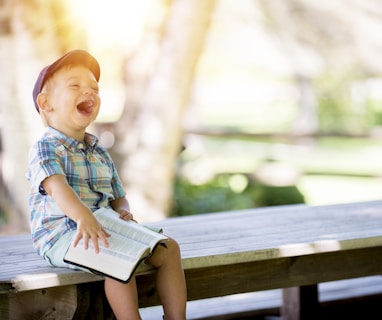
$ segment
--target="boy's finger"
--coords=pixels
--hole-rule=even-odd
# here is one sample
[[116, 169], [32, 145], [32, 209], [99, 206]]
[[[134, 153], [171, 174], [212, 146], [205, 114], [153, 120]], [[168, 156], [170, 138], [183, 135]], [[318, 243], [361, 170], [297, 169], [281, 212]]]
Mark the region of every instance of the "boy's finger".
[[112, 236], [101, 226], [101, 231], [99, 233], [99, 239], [101, 240], [102, 244], [104, 247], [108, 247], [109, 245], [108, 240], [107, 242], [107, 237], [108, 237]]
[[77, 232], [75, 237], [73, 241], [73, 247], [76, 247], [82, 237], [80, 233], [78, 232]]
[[111, 236], [111, 234], [107, 232], [103, 227], [102, 230], [102, 231], [106, 238]]
[[126, 212], [120, 215], [121, 219], [126, 220], [126, 221], [133, 220], [133, 214], [129, 212]]
[[101, 236], [100, 239], [104, 247], [107, 247], [105, 248], [109, 247], [109, 244], [107, 239], [106, 236], [109, 237], [110, 237], [110, 234], [105, 235], [107, 236], [103, 235]]
[[99, 253], [99, 248], [98, 237], [92, 237], [91, 240], [93, 244], [95, 252], [98, 253]]

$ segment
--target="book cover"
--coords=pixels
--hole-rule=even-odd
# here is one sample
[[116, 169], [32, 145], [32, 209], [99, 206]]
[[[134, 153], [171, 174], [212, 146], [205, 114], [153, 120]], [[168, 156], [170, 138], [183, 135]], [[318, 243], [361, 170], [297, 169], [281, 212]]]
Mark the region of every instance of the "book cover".
[[93, 213], [96, 218], [111, 236], [107, 239], [109, 243], [109, 247], [105, 247], [99, 241], [99, 253], [95, 253], [91, 240], [87, 249], [85, 249], [83, 239], [80, 240], [76, 247], [70, 246], [65, 254], [64, 261], [79, 266], [87, 268], [95, 273], [110, 277], [125, 283], [129, 281], [141, 262], [150, 256], [158, 245], [165, 242], [168, 238], [164, 235], [148, 228], [133, 221], [126, 221], [119, 218], [119, 214], [111, 209], [102, 208]]

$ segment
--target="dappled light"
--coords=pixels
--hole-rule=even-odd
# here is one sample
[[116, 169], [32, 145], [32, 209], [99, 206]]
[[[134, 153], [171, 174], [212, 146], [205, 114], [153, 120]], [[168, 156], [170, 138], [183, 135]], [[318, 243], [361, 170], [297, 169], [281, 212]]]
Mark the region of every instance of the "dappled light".
[[82, 25], [86, 31], [87, 37], [88, 48], [98, 59], [102, 67], [101, 78], [102, 91], [101, 92], [103, 107], [98, 118], [98, 122], [116, 122], [121, 115], [125, 101], [125, 94], [122, 80], [123, 76], [124, 59], [139, 47], [147, 20], [155, 1], [124, 1], [114, 0], [106, 2], [101, 0], [92, 1], [90, 0], [70, 1], [70, 2], [70, 9], [76, 19], [78, 24]]
[[[160, 219], [171, 214], [176, 179], [180, 193], [186, 194], [185, 190], [213, 185], [227, 197], [237, 197], [236, 205], [257, 206], [268, 202], [257, 198], [263, 191], [267, 198], [277, 197], [282, 202], [292, 197], [285, 187], [291, 187], [302, 194], [293, 201], [304, 201], [310, 205], [379, 199], [382, 185], [380, 174], [382, 111], [382, 66], [380, 56], [382, 24], [382, 8], [377, 0], [325, 1], [314, 3], [307, 1], [263, 1], [243, 0], [238, 3], [227, 0], [191, 2], [180, 0], [172, 2], [157, 0], [141, 1], [61, 0], [42, 4], [36, 1], [15, 1], [13, 5], [4, 5], [4, 49], [2, 55], [3, 84], [1, 124], [2, 146], [1, 180], [4, 185], [4, 207], [13, 208], [18, 213], [9, 215], [28, 221], [27, 203], [16, 199], [26, 199], [27, 189], [24, 173], [30, 146], [43, 130], [32, 104], [30, 94], [37, 72], [53, 58], [73, 48], [87, 49], [99, 60], [101, 67], [100, 91], [102, 107], [97, 120], [89, 130], [99, 136], [101, 143], [110, 150], [126, 189], [133, 209], [143, 220]], [[13, 187], [14, 183], [20, 186], [18, 194]]]
[[236, 175], [232, 175], [229, 180], [229, 184], [233, 192], [238, 193], [240, 193], [245, 190], [245, 189], [248, 185], [248, 179], [245, 175], [239, 174], [234, 174]]
[[301, 174], [298, 169], [292, 166], [288, 166], [287, 164], [279, 163], [265, 163], [259, 167], [255, 174], [258, 181], [271, 185], [276, 186], [291, 185], [295, 185], [298, 181]]
[[[111, 0], [107, 2], [100, 0], [79, 0], [81, 1], [70, 0], [70, 6], [71, 12], [75, 15], [79, 24], [83, 24], [87, 31], [89, 44], [91, 48], [98, 50], [102, 48], [111, 50], [114, 47], [113, 51], [118, 50], [132, 50], [140, 42], [148, 10], [155, 4], [155, 1], [135, 1], [129, 0], [123, 1], [115, 0]], [[117, 44], [118, 48], [114, 48]]]
[[294, 256], [298, 253], [303, 254], [309, 254], [321, 252], [327, 252], [339, 250], [341, 246], [338, 241], [330, 240], [324, 240], [320, 241], [317, 241], [312, 244], [306, 244], [304, 243], [300, 244], [298, 243], [294, 244], [290, 244], [279, 247], [280, 257], [290, 257]]
[[[184, 318], [187, 303], [187, 319], [244, 317], [248, 319], [259, 310], [265, 318], [302, 319], [324, 318], [327, 305], [353, 316], [354, 302], [360, 303], [362, 316], [374, 310], [362, 304], [371, 297], [380, 302], [382, 283], [382, 196], [382, 2], [378, 0], [287, 0], [108, 0], [6, 0], [0, 4], [0, 230], [1, 241], [0, 258], [0, 319], [89, 317], [94, 314], [105, 319], [141, 312], [142, 319]], [[120, 238], [114, 234], [108, 239], [108, 226], [94, 213], [104, 207], [115, 210], [112, 222], [133, 219], [129, 225], [142, 224], [171, 238], [156, 251], [152, 247], [136, 261], [135, 276], [128, 286], [121, 285], [93, 265], [85, 272], [63, 264], [68, 246], [90, 240], [93, 249], [102, 241], [102, 255], [125, 256], [106, 243]], [[84, 58], [51, 65], [44, 77], [40, 71], [61, 56], [75, 49]], [[120, 303], [122, 297], [136, 295], [140, 303]], [[125, 226], [117, 231], [127, 241]], [[366, 282], [373, 284], [367, 290], [363, 287]]]
[[39, 285], [43, 287], [57, 286], [61, 284], [59, 279], [56, 273], [41, 273], [37, 274], [22, 274], [17, 276], [15, 283], [16, 288], [21, 291], [28, 290], [31, 288], [35, 289], [37, 285]]

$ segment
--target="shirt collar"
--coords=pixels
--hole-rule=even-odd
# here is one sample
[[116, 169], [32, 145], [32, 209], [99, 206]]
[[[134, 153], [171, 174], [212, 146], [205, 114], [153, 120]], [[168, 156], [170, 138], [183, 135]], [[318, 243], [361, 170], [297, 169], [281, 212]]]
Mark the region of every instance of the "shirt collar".
[[74, 149], [75, 150], [84, 150], [93, 151], [98, 144], [99, 139], [95, 136], [89, 133], [85, 133], [85, 135], [84, 142], [70, 137], [55, 129], [51, 127], [47, 127], [47, 133], [48, 135], [53, 137], [58, 140], [61, 145], [70, 150]]

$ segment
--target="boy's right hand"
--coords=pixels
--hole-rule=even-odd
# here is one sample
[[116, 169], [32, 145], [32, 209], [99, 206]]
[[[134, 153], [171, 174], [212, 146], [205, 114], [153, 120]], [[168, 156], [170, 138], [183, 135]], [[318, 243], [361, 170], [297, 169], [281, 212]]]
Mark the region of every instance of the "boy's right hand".
[[72, 244], [75, 247], [82, 238], [84, 241], [85, 250], [89, 245], [89, 240], [91, 240], [97, 254], [99, 251], [99, 239], [105, 247], [108, 247], [108, 243], [107, 239], [111, 235], [106, 232], [93, 215], [90, 209], [84, 204], [76, 193], [69, 184], [65, 176], [61, 174], [55, 174], [46, 178], [42, 183], [43, 188], [48, 194], [54, 198], [58, 205], [65, 214], [77, 223], [77, 233]]
[[88, 249], [89, 245], [89, 241], [91, 241], [96, 253], [99, 253], [99, 239], [105, 248], [109, 246], [107, 239], [110, 235], [102, 226], [96, 219], [89, 210], [89, 214], [82, 214], [80, 218], [77, 221], [77, 233], [73, 241], [74, 248], [82, 238], [84, 242], [84, 248]]

